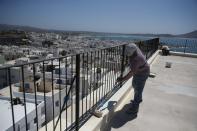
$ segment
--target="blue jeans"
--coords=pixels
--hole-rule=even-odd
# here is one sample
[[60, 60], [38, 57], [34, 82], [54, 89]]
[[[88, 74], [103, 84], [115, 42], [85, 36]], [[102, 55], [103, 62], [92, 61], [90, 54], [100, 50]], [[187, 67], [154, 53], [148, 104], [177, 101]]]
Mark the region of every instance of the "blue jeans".
[[142, 102], [142, 95], [146, 80], [147, 80], [148, 76], [148, 74], [143, 74], [145, 75], [134, 75], [133, 78], [132, 85], [134, 89], [134, 101], [133, 102], [134, 106], [139, 106], [140, 102]]

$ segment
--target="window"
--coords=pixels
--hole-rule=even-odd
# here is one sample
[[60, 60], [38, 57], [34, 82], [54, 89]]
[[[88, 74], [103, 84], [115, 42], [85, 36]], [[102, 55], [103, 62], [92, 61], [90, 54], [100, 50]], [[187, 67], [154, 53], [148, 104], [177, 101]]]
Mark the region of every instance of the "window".
[[30, 84], [29, 83], [25, 83], [25, 88], [28, 89], [30, 88]]
[[17, 131], [20, 131], [20, 125], [18, 125]]
[[34, 124], [38, 123], [37, 122], [37, 117], [35, 117], [34, 120]]
[[64, 98], [64, 102], [68, 101], [70, 99], [69, 96], [70, 98], [69, 94], [66, 98], [66, 95]]
[[57, 106], [59, 106], [59, 101], [56, 101], [55, 104]]
[[27, 126], [27, 130], [30, 130], [30, 123], [28, 123]]
[[45, 107], [42, 107], [41, 110], [41, 116], [44, 116], [45, 114]]
[[55, 74], [59, 74], [60, 72], [60, 74], [62, 73], [58, 70], [60, 69], [55, 69]]
[[57, 79], [56, 85], [57, 84], [62, 84], [64, 82], [60, 79]]

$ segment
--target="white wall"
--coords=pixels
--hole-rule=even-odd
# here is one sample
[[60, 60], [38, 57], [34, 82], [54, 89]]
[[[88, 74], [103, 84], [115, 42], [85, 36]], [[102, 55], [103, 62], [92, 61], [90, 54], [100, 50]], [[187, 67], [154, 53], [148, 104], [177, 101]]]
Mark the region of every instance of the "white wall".
[[[22, 110], [19, 110], [19, 107], [20, 106], [22, 105], [14, 105], [13, 108], [14, 106], [14, 113], [15, 123], [15, 127], [16, 131], [26, 131], [25, 115], [24, 108], [20, 108]], [[27, 105], [26, 103], [27, 116], [27, 120], [29, 131], [35, 131], [37, 127], [37, 123], [34, 122], [34, 120], [36, 117], [36, 109], [34, 108], [32, 110], [32, 105], [34, 106], [34, 101], [27, 99], [26, 100]], [[41, 111], [44, 106], [44, 103], [42, 101], [38, 101], [38, 103], [39, 103], [37, 107], [38, 119], [38, 128], [41, 128], [42, 125], [45, 121], [45, 113], [44, 115]], [[12, 114], [8, 114], [8, 118], [10, 116], [9, 121], [11, 122], [5, 122], [11, 124], [7, 126], [10, 128], [6, 129], [6, 131], [13, 131], [12, 116], [11, 118]], [[1, 95], [0, 100], [3, 99], [1, 100], [6, 100], [10, 101], [10, 98], [8, 97], [2, 97]], [[18, 119], [18, 115], [22, 115], [20, 117], [22, 116], [22, 119]], [[12, 113], [10, 108], [7, 109], [11, 111], [8, 111], [8, 113]]]
[[[51, 105], [54, 105], [54, 117], [55, 117], [59, 114], [60, 108], [59, 92], [59, 90], [54, 90], [54, 102], [53, 104], [52, 92], [46, 93], [46, 118], [47, 122], [51, 121], [53, 118], [53, 106]], [[64, 98], [66, 95], [66, 89], [62, 89], [61, 92], [61, 105], [62, 107], [64, 102]], [[45, 101], [44, 100], [44, 93], [39, 92], [39, 94], [37, 91], [37, 100]], [[26, 93], [26, 98], [29, 99], [35, 100], [35, 98], [34, 93]], [[23, 93], [21, 92], [13, 92], [13, 94], [14, 96], [23, 98]], [[59, 106], [56, 105], [58, 102], [56, 101], [59, 101], [59, 105]], [[70, 101], [68, 101], [68, 105], [70, 105]]]

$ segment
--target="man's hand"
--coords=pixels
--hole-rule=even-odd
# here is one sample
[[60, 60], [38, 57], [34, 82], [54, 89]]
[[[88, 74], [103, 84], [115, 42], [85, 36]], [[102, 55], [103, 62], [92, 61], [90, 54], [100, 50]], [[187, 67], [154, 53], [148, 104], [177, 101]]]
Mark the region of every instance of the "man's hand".
[[123, 78], [122, 77], [118, 77], [116, 80], [116, 82], [122, 82], [123, 80]]

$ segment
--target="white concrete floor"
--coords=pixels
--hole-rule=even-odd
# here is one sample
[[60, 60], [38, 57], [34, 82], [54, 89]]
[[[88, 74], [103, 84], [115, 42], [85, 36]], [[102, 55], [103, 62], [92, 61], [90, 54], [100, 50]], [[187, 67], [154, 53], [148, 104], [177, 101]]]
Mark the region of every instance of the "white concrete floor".
[[[104, 131], [197, 131], [197, 58], [193, 58], [174, 56], [160, 56], [155, 62], [152, 67], [151, 72], [156, 73], [156, 77], [148, 79], [144, 90], [143, 101], [144, 102], [140, 105], [140, 109], [137, 117], [135, 116], [125, 114], [125, 111], [129, 106], [130, 99], [128, 99], [124, 102], [126, 103], [122, 109], [115, 112], [115, 114], [111, 120], [109, 127]], [[165, 68], [165, 62], [172, 62], [172, 68]]]

